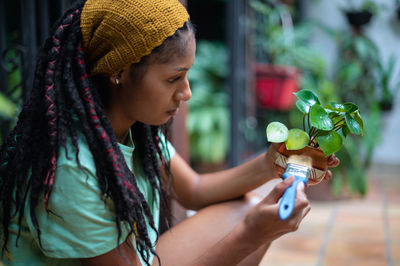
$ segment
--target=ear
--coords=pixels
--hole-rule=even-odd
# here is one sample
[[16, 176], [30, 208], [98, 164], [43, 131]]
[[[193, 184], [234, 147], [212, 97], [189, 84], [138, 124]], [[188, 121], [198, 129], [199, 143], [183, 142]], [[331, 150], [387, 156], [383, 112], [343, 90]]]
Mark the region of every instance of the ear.
[[121, 83], [121, 77], [122, 71], [120, 72], [116, 75], [114, 76], [110, 76], [109, 79], [111, 83], [117, 86], [119, 86]]
[[119, 86], [121, 84], [121, 80], [119, 76], [113, 76], [109, 77], [110, 82], [114, 85]]

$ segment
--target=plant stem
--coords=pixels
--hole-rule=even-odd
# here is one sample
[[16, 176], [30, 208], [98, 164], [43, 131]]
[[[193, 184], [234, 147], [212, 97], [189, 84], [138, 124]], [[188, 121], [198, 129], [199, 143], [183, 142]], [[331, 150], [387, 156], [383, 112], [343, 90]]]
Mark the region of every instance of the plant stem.
[[314, 127], [313, 126], [310, 130], [309, 134], [310, 136], [310, 144], [312, 144], [316, 137], [318, 133], [318, 130]]
[[336, 126], [340, 123], [346, 120], [343, 118], [342, 119], [335, 123], [334, 126]]
[[343, 127], [341, 126], [336, 126], [332, 129], [335, 131], [337, 131], [341, 128]]
[[309, 132], [310, 137], [314, 135], [316, 132], [317, 131], [315, 127], [311, 127], [310, 131]]

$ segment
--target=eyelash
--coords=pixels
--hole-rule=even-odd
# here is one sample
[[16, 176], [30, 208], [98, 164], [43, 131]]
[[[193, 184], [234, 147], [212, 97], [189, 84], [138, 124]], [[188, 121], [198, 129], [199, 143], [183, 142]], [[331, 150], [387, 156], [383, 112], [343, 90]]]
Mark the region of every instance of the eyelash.
[[168, 80], [169, 83], [173, 83], [181, 78], [182, 77], [176, 77]]

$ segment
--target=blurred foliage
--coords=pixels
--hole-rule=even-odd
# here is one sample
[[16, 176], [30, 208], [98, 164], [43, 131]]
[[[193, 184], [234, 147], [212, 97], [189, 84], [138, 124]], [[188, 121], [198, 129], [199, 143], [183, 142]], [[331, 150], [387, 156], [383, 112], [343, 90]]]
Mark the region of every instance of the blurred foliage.
[[2, 93], [0, 91], [0, 118], [3, 119], [11, 119], [15, 117], [16, 116], [17, 108], [16, 104], [13, 102], [6, 96]]
[[400, 89], [400, 76], [394, 74], [394, 67], [396, 63], [396, 58], [392, 54], [386, 67], [381, 59], [377, 61], [377, 86], [380, 90], [379, 89], [380, 95], [380, 104], [382, 109], [387, 108], [392, 108], [393, 101]]
[[[22, 103], [22, 79], [21, 68], [22, 64], [21, 60], [21, 56], [16, 50], [10, 49], [3, 56], [4, 61], [7, 67], [7, 77], [8, 75], [7, 84], [7, 88], [3, 88], [0, 92], [0, 120], [1, 126], [7, 128], [1, 128], [4, 129], [0, 131], [0, 145], [3, 141], [3, 136], [1, 134], [6, 131], [10, 126], [9, 130], [13, 126], [16, 120], [19, 109]], [[17, 37], [16, 32], [10, 32], [7, 36], [7, 42], [10, 43], [14, 42]]]
[[340, 9], [344, 12], [359, 12], [366, 11], [371, 13], [374, 15], [379, 15], [380, 9], [385, 7], [384, 5], [380, 4], [377, 3], [377, 1], [369, 0], [357, 1], [357, 5], [353, 0], [349, 0], [347, 1], [346, 2], [346, 8], [342, 8]]
[[190, 111], [188, 116], [187, 125], [190, 141], [190, 157], [192, 162], [213, 163], [220, 163], [224, 161], [226, 157], [229, 140], [229, 130], [230, 126], [229, 119], [229, 112], [227, 102], [227, 93], [225, 89], [225, 81], [227, 73], [227, 53], [225, 45], [220, 42], [213, 42], [201, 40], [197, 44], [196, 59], [189, 73], [189, 81], [191, 85], [192, 94], [192, 98], [189, 102]]
[[347, 139], [341, 152], [337, 154], [341, 160], [341, 164], [337, 169], [333, 169], [334, 174], [333, 185], [334, 192], [338, 194], [341, 190], [343, 185], [346, 183], [352, 192], [356, 192], [364, 195], [367, 191], [367, 171], [370, 166], [374, 151], [381, 139], [381, 114], [383, 105], [389, 102], [391, 104], [400, 84], [397, 80], [392, 88], [394, 74], [393, 73], [395, 61], [393, 57], [388, 61], [387, 67], [383, 62], [383, 60], [375, 43], [359, 30], [339, 31], [328, 27], [320, 22], [318, 24], [324, 32], [328, 34], [336, 42], [338, 49], [338, 54], [334, 70], [334, 80], [336, 89], [340, 98], [344, 101], [356, 102], [364, 115], [364, 135], [362, 139], [352, 137]]
[[332, 81], [327, 74], [327, 62], [323, 55], [309, 44], [315, 27], [314, 23], [308, 22], [303, 22], [292, 25], [286, 22], [282, 23], [283, 20], [290, 20], [290, 15], [287, 6], [282, 4], [269, 4], [256, 0], [251, 0], [250, 5], [256, 12], [255, 20], [251, 21], [251, 25], [255, 30], [254, 47], [257, 62], [264, 61], [270, 64], [294, 66], [300, 70], [301, 76], [300, 88], [311, 90], [317, 93], [323, 102], [337, 101]]

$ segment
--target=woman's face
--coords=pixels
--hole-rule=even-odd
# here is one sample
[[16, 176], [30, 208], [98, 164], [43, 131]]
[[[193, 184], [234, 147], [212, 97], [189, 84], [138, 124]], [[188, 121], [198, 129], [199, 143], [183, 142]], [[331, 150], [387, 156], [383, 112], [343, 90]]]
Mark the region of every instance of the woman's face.
[[142, 79], [134, 81], [131, 77], [128, 69], [121, 73], [120, 85], [112, 87], [111, 93], [110, 106], [108, 104], [107, 113], [113, 125], [117, 123], [122, 127], [121, 123], [131, 126], [136, 121], [151, 125], [160, 125], [165, 123], [173, 116], [177, 113], [182, 102], [187, 101], [191, 98], [191, 92], [187, 76], [188, 71], [191, 67], [194, 61], [195, 55], [195, 41], [194, 37], [189, 37], [187, 44], [187, 48], [181, 54], [177, 55], [166, 63], [153, 63], [148, 66], [147, 70]]

